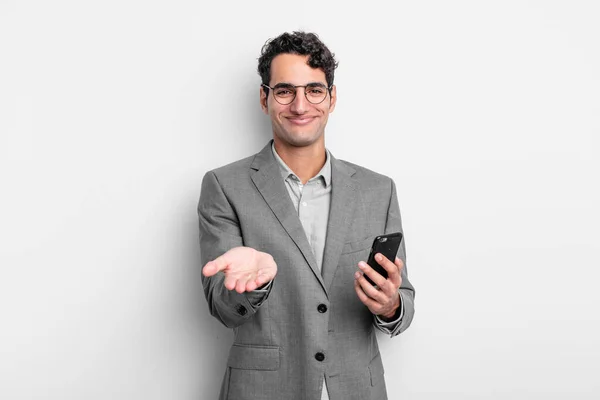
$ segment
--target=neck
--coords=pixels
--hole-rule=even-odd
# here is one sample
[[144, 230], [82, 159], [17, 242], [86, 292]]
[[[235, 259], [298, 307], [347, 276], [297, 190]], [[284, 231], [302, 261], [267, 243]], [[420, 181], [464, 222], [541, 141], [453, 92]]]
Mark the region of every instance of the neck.
[[310, 146], [302, 147], [298, 147], [288, 146], [282, 143], [275, 137], [274, 142], [275, 149], [280, 157], [285, 163], [300, 179], [304, 184], [318, 173], [324, 165], [326, 161], [326, 153], [324, 141], [319, 141]]

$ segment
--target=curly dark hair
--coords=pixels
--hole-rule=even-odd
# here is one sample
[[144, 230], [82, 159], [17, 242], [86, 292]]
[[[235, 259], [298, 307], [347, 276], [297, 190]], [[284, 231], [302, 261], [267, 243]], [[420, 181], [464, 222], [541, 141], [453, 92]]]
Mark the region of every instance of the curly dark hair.
[[[334, 57], [335, 56], [315, 34], [301, 31], [296, 31], [291, 34], [286, 32], [275, 38], [268, 40], [262, 48], [261, 55], [258, 60], [258, 72], [261, 78], [263, 84], [269, 85], [270, 77], [271, 62], [277, 55], [284, 54], [288, 54], [309, 55], [308, 64], [311, 68], [319, 68], [323, 70], [325, 74], [328, 87], [332, 87], [334, 80], [334, 71], [338, 64]], [[268, 88], [264, 88], [267, 92], [268, 95]]]

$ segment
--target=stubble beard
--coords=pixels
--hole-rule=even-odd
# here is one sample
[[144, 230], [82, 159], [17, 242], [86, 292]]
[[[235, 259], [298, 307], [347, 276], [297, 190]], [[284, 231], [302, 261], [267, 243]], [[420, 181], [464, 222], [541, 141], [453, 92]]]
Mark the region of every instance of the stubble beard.
[[311, 145], [319, 141], [324, 134], [324, 130], [319, 130], [316, 132], [291, 132], [286, 130], [279, 127], [281, 129], [274, 129], [274, 134], [278, 139], [286, 144], [286, 145], [294, 147], [306, 147]]

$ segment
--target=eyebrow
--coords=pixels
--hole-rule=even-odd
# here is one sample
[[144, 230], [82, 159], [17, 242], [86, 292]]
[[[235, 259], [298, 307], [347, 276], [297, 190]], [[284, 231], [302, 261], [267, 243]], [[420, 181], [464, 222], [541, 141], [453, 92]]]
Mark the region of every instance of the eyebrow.
[[[287, 82], [280, 82], [282, 83], [277, 83], [274, 87], [274, 88], [287, 87], [293, 87], [297, 86]], [[316, 86], [320, 87], [327, 88], [327, 86], [321, 82], [308, 82], [310, 83], [306, 83], [306, 87], [307, 86]], [[305, 86], [305, 85], [299, 85], [301, 86]]]

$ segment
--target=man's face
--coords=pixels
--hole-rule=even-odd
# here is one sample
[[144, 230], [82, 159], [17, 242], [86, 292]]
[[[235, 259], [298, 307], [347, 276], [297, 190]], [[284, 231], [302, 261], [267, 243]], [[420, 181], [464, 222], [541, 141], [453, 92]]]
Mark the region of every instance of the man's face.
[[[336, 90], [334, 85], [331, 93], [319, 104], [311, 104], [305, 95], [305, 88], [297, 88], [296, 97], [289, 105], [278, 104], [271, 89], [267, 97], [261, 86], [260, 94], [261, 106], [264, 112], [270, 116], [274, 135], [282, 144], [297, 147], [305, 147], [324, 140], [324, 130], [327, 123], [329, 114], [334, 111], [336, 100]], [[292, 54], [280, 54], [271, 61], [271, 74], [269, 86], [274, 87], [281, 84], [300, 85], [319, 83], [327, 88], [327, 83], [324, 71], [320, 69], [314, 69], [307, 65], [308, 56]]]

